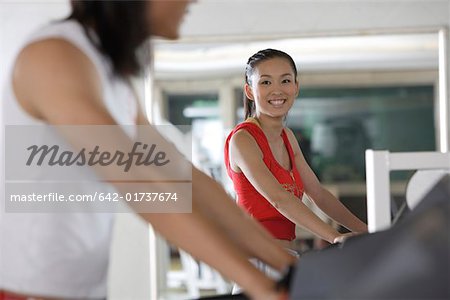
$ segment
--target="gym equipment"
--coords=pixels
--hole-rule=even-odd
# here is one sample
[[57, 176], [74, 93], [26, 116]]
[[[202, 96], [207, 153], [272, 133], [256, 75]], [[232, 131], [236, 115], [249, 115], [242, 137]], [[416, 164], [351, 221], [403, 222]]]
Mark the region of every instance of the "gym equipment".
[[450, 175], [446, 175], [438, 183], [412, 211], [395, 226], [385, 231], [369, 234], [348, 239], [342, 246], [334, 246], [321, 251], [306, 253], [299, 262], [291, 286], [290, 295], [291, 299], [444, 299], [450, 299], [450, 241], [449, 237], [450, 221]]
[[[395, 299], [440, 299], [450, 299], [450, 174], [445, 174], [417, 205], [414, 209], [394, 226], [384, 231], [349, 238], [342, 245], [333, 245], [323, 250], [305, 253], [301, 258], [295, 269], [293, 279], [285, 281], [290, 291], [290, 299], [344, 299], [366, 300]], [[213, 297], [201, 298], [210, 300], [229, 299], [248, 299], [244, 294], [238, 295], [222, 295]]]
[[367, 195], [367, 219], [369, 232], [374, 232], [389, 228], [391, 223], [390, 177], [390, 171], [409, 170], [450, 170], [450, 152], [443, 153], [439, 152], [396, 152], [392, 153], [388, 151], [376, 151], [368, 149], [366, 152], [366, 173]]

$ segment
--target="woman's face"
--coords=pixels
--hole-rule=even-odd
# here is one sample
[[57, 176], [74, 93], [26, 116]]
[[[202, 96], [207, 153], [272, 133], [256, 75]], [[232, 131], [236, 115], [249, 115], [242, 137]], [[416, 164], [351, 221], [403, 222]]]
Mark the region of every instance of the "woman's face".
[[258, 118], [261, 114], [273, 117], [284, 117], [292, 106], [295, 99], [298, 95], [299, 89], [298, 83], [295, 77], [294, 71], [287, 59], [277, 57], [260, 62], [255, 68], [251, 78], [251, 85], [245, 85], [245, 91], [248, 98], [255, 101], [256, 115]]
[[186, 14], [188, 5], [194, 0], [149, 0], [149, 9], [150, 27], [152, 35], [153, 35], [169, 39], [177, 39], [179, 36], [179, 28], [185, 14]]

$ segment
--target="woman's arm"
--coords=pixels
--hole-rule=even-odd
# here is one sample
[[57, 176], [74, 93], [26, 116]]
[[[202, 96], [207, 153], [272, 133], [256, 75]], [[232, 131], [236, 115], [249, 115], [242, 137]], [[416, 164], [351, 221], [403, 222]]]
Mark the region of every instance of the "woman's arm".
[[295, 163], [304, 183], [305, 191], [311, 198], [316, 205], [325, 213], [334, 220], [354, 232], [367, 232], [367, 225], [360, 220], [354, 215], [333, 195], [323, 187], [310, 167], [307, 163], [303, 155], [296, 139], [291, 130], [287, 130], [289, 139], [294, 151], [295, 159]]
[[244, 173], [246, 177], [259, 193], [265, 197], [280, 213], [293, 222], [309, 230], [320, 237], [332, 243], [333, 243], [340, 237], [340, 233], [317, 217], [302, 201], [289, 192], [284, 189], [263, 162], [263, 155], [256, 142], [250, 134], [243, 129], [234, 134], [230, 141], [230, 162], [234, 168], [237, 168]]
[[[29, 45], [21, 52], [15, 66], [13, 78], [14, 91], [21, 106], [31, 115], [51, 125], [117, 125], [103, 105], [101, 88], [95, 68], [86, 56], [70, 43], [57, 39], [50, 39]], [[175, 245], [184, 249], [199, 259], [209, 264], [228, 278], [237, 282], [253, 297], [259, 299], [274, 299], [277, 295], [273, 287], [273, 282], [250, 264], [241, 250], [240, 243], [229, 238], [229, 233], [224, 235], [223, 224], [204, 214], [203, 204], [210, 200], [211, 193], [202, 194], [203, 188], [212, 184], [194, 170], [193, 194], [195, 199], [192, 206], [192, 213], [173, 213], [159, 214], [139, 213], [143, 218], [151, 223], [155, 229]], [[69, 134], [65, 136], [72, 145], [81, 148], [92, 142], [108, 149], [116, 149], [121, 146], [130, 149], [131, 142], [123, 132], [118, 132], [111, 136], [82, 137]], [[227, 198], [218, 192], [218, 199]], [[123, 191], [123, 187], [116, 185], [118, 191]], [[123, 170], [110, 169], [118, 174]], [[274, 245], [272, 252], [279, 252]], [[240, 222], [242, 218], [237, 217], [235, 221]], [[100, 176], [106, 175], [99, 170]], [[254, 230], [255, 235], [259, 234]], [[269, 241], [264, 242], [269, 245]]]
[[[232, 199], [228, 197], [224, 189], [201, 171], [194, 169], [193, 177], [194, 195], [194, 201], [201, 202], [201, 210], [212, 219], [216, 221], [223, 231], [227, 233], [229, 237], [237, 243], [241, 249], [247, 253], [249, 257], [256, 257], [277, 269], [281, 271], [291, 264], [295, 263], [296, 259], [275, 243], [273, 237], [258, 223], [239, 207], [236, 205]], [[200, 193], [197, 196], [196, 192]]]

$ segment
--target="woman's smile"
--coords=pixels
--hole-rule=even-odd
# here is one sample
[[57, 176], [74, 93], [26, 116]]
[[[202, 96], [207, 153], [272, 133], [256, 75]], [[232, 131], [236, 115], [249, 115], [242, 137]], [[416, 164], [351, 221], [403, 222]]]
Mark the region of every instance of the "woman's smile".
[[270, 104], [274, 107], [277, 108], [281, 108], [285, 102], [288, 100], [285, 98], [278, 98], [276, 99], [270, 99], [268, 100], [269, 104]]

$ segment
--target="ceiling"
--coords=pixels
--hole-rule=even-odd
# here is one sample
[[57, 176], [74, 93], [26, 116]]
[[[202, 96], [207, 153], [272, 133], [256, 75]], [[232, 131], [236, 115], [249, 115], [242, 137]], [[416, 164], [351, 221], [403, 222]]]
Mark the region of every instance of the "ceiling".
[[239, 41], [231, 42], [172, 42], [157, 41], [154, 46], [154, 68], [157, 79], [179, 79], [187, 76], [196, 77], [220, 77], [242, 73], [248, 57], [259, 50], [267, 48], [274, 48], [282, 50], [290, 54], [296, 62], [299, 69], [305, 72], [367, 70], [397, 70], [420, 69], [438, 69], [438, 35], [433, 33], [423, 33], [421, 34], [372, 35], [356, 36], [313, 37], [261, 40], [250, 42]]
[[155, 41], [155, 79], [180, 79], [202, 77], [212, 78], [237, 74], [241, 74], [248, 57], [260, 49], [271, 47], [286, 51], [293, 56], [301, 71], [316, 72], [335, 70], [386, 70], [437, 69], [438, 61], [438, 42], [437, 33], [440, 28], [449, 28], [450, 14], [450, 0], [385, 0], [246, 0], [199, 0], [191, 6], [181, 29], [181, 38], [178, 42]]

